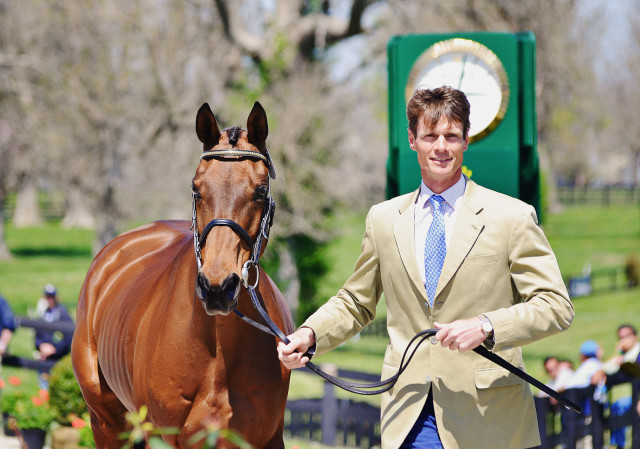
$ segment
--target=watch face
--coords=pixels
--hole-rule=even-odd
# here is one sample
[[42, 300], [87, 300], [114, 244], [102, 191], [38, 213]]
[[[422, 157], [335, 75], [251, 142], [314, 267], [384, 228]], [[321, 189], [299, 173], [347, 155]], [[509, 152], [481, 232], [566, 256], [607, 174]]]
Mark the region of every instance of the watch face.
[[459, 89], [465, 93], [471, 105], [469, 137], [471, 141], [479, 140], [495, 129], [504, 117], [508, 106], [509, 96], [509, 87], [506, 72], [498, 57], [484, 45], [468, 39], [456, 38], [439, 42], [430, 47], [418, 58], [410, 74], [406, 89], [407, 102], [416, 88], [435, 88], [445, 85]]

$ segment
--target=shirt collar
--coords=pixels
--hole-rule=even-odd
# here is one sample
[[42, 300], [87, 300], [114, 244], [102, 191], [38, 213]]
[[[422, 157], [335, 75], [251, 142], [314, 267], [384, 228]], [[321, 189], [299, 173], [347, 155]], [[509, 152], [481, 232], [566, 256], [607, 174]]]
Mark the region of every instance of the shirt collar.
[[[461, 176], [459, 180], [452, 186], [440, 194], [451, 208], [455, 209], [456, 202], [463, 196], [466, 186], [466, 180], [465, 176]], [[417, 204], [425, 207], [427, 201], [431, 196], [435, 194], [432, 190], [425, 185], [424, 181], [421, 181], [420, 190], [417, 200]]]

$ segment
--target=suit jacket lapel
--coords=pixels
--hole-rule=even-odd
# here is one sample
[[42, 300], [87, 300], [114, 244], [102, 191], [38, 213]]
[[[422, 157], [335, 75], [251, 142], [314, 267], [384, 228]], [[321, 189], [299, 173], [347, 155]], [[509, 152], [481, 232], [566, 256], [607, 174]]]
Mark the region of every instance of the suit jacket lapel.
[[467, 183], [461, 206], [457, 213], [456, 223], [450, 244], [450, 246], [447, 251], [436, 294], [436, 299], [439, 294], [451, 280], [475, 243], [484, 226], [484, 222], [481, 216], [482, 206], [478, 201], [476, 193], [476, 184], [467, 178]]
[[409, 278], [419, 292], [421, 292], [424, 301], [427, 301], [426, 291], [421, 279], [418, 265], [416, 261], [415, 248], [414, 218], [415, 210], [415, 202], [419, 192], [419, 188], [414, 195], [410, 195], [410, 201], [403, 205], [401, 205], [399, 217], [393, 222], [393, 228], [397, 247], [405, 269]]

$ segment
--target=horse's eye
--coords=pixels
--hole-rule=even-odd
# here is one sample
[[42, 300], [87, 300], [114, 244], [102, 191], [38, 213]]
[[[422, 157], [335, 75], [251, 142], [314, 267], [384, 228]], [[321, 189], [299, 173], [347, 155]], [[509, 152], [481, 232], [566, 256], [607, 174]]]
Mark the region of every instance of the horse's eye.
[[268, 192], [269, 191], [268, 186], [264, 185], [261, 185], [256, 188], [256, 199], [261, 200], [263, 200], [267, 198]]

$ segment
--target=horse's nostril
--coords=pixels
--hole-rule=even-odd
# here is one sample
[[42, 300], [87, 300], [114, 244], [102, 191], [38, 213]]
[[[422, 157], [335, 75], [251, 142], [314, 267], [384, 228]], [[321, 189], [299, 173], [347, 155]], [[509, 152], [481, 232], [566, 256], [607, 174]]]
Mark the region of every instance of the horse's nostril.
[[233, 273], [225, 279], [222, 285], [221, 289], [228, 300], [231, 300], [235, 299], [236, 293], [240, 278], [237, 274]]
[[196, 283], [197, 281], [197, 286], [200, 291], [201, 292], [205, 292], [209, 290], [210, 290], [210, 284], [207, 278], [202, 273], [198, 273]]

